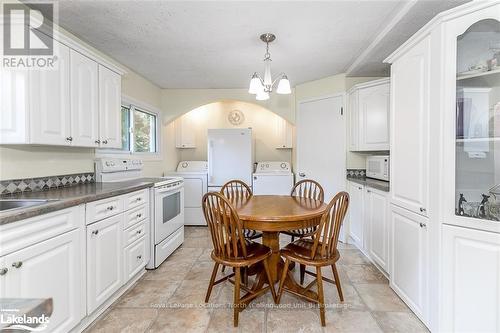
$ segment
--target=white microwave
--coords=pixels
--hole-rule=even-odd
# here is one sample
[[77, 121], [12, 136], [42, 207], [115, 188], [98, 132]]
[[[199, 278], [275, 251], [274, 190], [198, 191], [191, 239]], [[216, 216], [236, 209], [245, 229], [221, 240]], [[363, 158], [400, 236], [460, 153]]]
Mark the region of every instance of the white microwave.
[[379, 156], [371, 156], [367, 157], [366, 162], [366, 177], [387, 181], [389, 181], [389, 165], [390, 165], [389, 161], [390, 157], [387, 155], [383, 155]]

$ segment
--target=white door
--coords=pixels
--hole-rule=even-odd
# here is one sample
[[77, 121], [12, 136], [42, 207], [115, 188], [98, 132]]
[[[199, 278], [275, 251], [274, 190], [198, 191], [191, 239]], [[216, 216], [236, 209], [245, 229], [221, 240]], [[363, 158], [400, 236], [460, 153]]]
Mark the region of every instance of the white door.
[[358, 116], [360, 117], [359, 124], [360, 137], [359, 150], [373, 151], [378, 150], [389, 150], [389, 96], [390, 86], [388, 82], [383, 84], [359, 89], [358, 107], [359, 111]]
[[387, 193], [369, 188], [366, 191], [366, 200], [368, 208], [366, 212], [366, 222], [368, 226], [370, 237], [369, 242], [369, 253], [371, 258], [383, 269], [388, 272], [388, 223], [388, 193]]
[[31, 142], [36, 144], [67, 145], [72, 143], [68, 140], [71, 136], [70, 101], [70, 49], [66, 46], [59, 43], [56, 49], [58, 50], [57, 66], [57, 70], [34, 70], [30, 71], [30, 114]]
[[48, 325], [47, 332], [67, 332], [77, 325], [84, 316], [85, 310], [83, 305], [85, 296], [83, 286], [85, 282], [83, 277], [85, 273], [82, 269], [82, 258], [81, 249], [80, 230], [75, 230], [18, 251], [6, 256], [3, 260], [9, 272], [1, 278], [5, 278], [5, 298], [52, 298], [53, 306], [53, 312]]
[[350, 182], [348, 182], [348, 192], [350, 197], [349, 208], [349, 235], [352, 240], [356, 246], [360, 249], [364, 249], [364, 186]]
[[94, 61], [71, 49], [70, 54], [70, 91], [71, 119], [71, 141], [74, 146], [94, 147], [98, 146], [99, 119], [98, 118], [99, 111], [98, 94], [98, 64]]
[[99, 64], [99, 136], [100, 146], [104, 148], [122, 148], [121, 135], [121, 76], [118, 74]]
[[391, 262], [390, 285], [402, 299], [425, 324], [427, 320], [427, 292], [428, 288], [427, 279], [428, 264], [427, 253], [428, 244], [427, 227], [428, 219], [420, 215], [392, 204], [390, 209], [391, 237]]
[[235, 179], [241, 180], [252, 187], [253, 158], [252, 131], [249, 129], [208, 129], [208, 167], [209, 171], [208, 178], [208, 187], [215, 187], [222, 186], [229, 181]]
[[122, 244], [122, 226], [123, 214], [119, 214], [87, 226], [87, 307], [88, 313], [91, 313], [112, 295], [116, 291], [121, 287], [123, 279], [122, 274], [123, 249]]
[[391, 169], [391, 183], [392, 203], [427, 217], [429, 179], [429, 113], [430, 107], [429, 103], [430, 75], [430, 36], [417, 43], [411, 50], [396, 61], [391, 67]]
[[500, 234], [447, 225], [443, 225], [443, 326], [441, 331], [448, 332], [500, 332]]
[[330, 201], [337, 192], [345, 190], [346, 156], [346, 143], [345, 120], [343, 114], [343, 95], [318, 99], [309, 101], [299, 102], [297, 113], [297, 122], [296, 126], [297, 136], [297, 181], [304, 179], [312, 179], [318, 181], [325, 190], [325, 202]]

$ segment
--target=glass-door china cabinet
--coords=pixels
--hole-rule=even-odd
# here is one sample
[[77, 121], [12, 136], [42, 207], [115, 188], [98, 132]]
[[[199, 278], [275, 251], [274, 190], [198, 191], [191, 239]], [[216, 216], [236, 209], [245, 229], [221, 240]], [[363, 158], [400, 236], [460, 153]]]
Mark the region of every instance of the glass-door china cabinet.
[[473, 24], [462, 34], [457, 37], [456, 46], [456, 127], [455, 160], [455, 214], [459, 216], [500, 222], [500, 21], [493, 19], [483, 19]]

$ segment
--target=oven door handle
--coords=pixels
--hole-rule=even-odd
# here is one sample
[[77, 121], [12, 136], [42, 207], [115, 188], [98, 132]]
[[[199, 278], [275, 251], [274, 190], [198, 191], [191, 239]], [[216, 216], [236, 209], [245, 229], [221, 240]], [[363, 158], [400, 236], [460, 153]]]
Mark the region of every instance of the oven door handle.
[[180, 184], [173, 187], [164, 187], [156, 188], [156, 193], [159, 193], [164, 194], [162, 193], [176, 192], [183, 187], [183, 184]]

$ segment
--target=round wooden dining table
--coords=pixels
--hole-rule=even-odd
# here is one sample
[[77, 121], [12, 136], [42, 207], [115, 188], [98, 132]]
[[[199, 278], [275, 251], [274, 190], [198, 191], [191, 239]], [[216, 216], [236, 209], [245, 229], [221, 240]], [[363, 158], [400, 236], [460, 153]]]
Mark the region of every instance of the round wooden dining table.
[[326, 211], [327, 205], [320, 201], [303, 197], [272, 195], [254, 195], [246, 199], [239, 201], [233, 202], [244, 228], [263, 232], [262, 243], [272, 249], [272, 254], [269, 260], [269, 265], [271, 276], [274, 282], [277, 282], [281, 275], [282, 263], [279, 252], [279, 233], [283, 231], [294, 230], [308, 227], [318, 225], [322, 214]]

